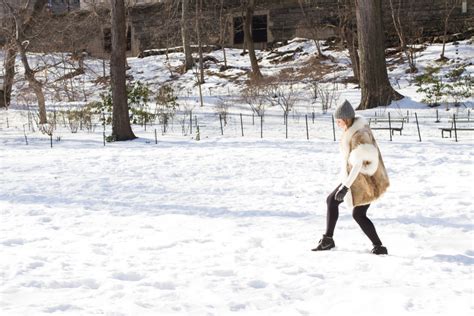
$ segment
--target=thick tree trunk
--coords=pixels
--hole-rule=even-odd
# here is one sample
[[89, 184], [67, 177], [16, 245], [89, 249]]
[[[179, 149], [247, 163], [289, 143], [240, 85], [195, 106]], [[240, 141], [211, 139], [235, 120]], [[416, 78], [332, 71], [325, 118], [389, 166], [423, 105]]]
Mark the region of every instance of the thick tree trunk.
[[124, 0], [112, 0], [112, 17], [111, 21], [112, 29], [112, 41], [111, 64], [111, 77], [112, 93], [113, 107], [112, 130], [112, 138], [117, 141], [130, 140], [136, 138], [131, 128], [130, 124], [129, 111], [127, 102], [126, 79], [126, 17]]
[[361, 102], [357, 110], [361, 110], [389, 105], [394, 100], [398, 100], [404, 97], [393, 89], [389, 81], [387, 71], [385, 57], [385, 44], [383, 30], [381, 6], [381, 0], [356, 0], [356, 10], [359, 52], [360, 62], [360, 70]]
[[258, 63], [255, 52], [254, 44], [252, 34], [252, 23], [253, 15], [255, 4], [255, 0], [249, 0], [246, 7], [246, 11], [244, 25], [244, 30], [245, 44], [248, 50], [249, 55], [252, 69], [252, 75], [253, 79], [260, 79], [263, 77], [260, 71]]
[[5, 73], [3, 85], [4, 96], [3, 97], [3, 102], [0, 102], [7, 108], [10, 104], [12, 90], [15, 74], [15, 63], [17, 52], [16, 46], [14, 42], [10, 42], [7, 47], [6, 51], [5, 64]]
[[182, 6], [181, 27], [181, 31], [183, 47], [183, 51], [185, 56], [185, 71], [192, 69], [194, 62], [193, 60], [191, 48], [189, 40], [189, 30], [187, 26], [188, 12], [189, 4], [189, 0], [182, 0]]

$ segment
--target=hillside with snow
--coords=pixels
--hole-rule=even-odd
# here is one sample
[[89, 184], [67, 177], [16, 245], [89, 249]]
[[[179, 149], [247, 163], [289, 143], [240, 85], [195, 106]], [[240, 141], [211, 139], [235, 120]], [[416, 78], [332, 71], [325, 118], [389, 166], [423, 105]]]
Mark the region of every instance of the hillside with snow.
[[[257, 116], [243, 97], [249, 68], [248, 56], [233, 48], [226, 51], [228, 68], [223, 70], [223, 51], [209, 52], [202, 89], [204, 104], [201, 108], [195, 70], [181, 74], [182, 53], [128, 59], [128, 77], [149, 87], [153, 95], [144, 110], [156, 111], [155, 95], [163, 84], [171, 86], [177, 98], [177, 110], [165, 132], [160, 120], [133, 125], [136, 141], [104, 143], [104, 135], [110, 134], [110, 126], [103, 127], [100, 114], [94, 115], [91, 126], [76, 126], [74, 132], [66, 111], [79, 110], [108, 91], [102, 60], [85, 58], [86, 73], [64, 83], [53, 83], [69, 66], [46, 69], [37, 76], [46, 82], [48, 117], [57, 120], [51, 135], [42, 134], [36, 125], [34, 96], [22, 79], [22, 65], [17, 59], [18, 76], [10, 109], [0, 111], [0, 222], [0, 315], [438, 315], [471, 315], [474, 309], [472, 280], [474, 259], [473, 212], [473, 134], [471, 118], [474, 101], [472, 94], [455, 105], [452, 99], [442, 97], [440, 106], [430, 107], [421, 101], [427, 96], [417, 90], [416, 77], [438, 67], [437, 74], [449, 83], [447, 76], [461, 67], [464, 78], [474, 73], [474, 48], [472, 40], [446, 44], [447, 63], [437, 63], [442, 45], [427, 45], [417, 54], [418, 74], [409, 74], [398, 52], [387, 58], [390, 82], [405, 98], [386, 107], [357, 112], [371, 120], [373, 129], [392, 183], [387, 193], [369, 207], [369, 215], [390, 255], [378, 257], [370, 253], [372, 245], [351, 216], [351, 210], [342, 205], [335, 235], [336, 248], [327, 252], [310, 252], [326, 229], [326, 197], [338, 184], [340, 158], [338, 142], [341, 132], [332, 126], [333, 107], [347, 98], [355, 107], [360, 99], [360, 89], [349, 80], [352, 75], [347, 52], [325, 46], [326, 59], [316, 58], [313, 42], [297, 39], [271, 52], [257, 52], [264, 77], [280, 78], [281, 94], [295, 100], [285, 126], [282, 107], [267, 92], [262, 98], [265, 109], [264, 120]], [[35, 65], [51, 64], [68, 58], [64, 53], [45, 56], [29, 55]], [[320, 91], [330, 93], [333, 104], [323, 111], [321, 95], [314, 99], [315, 80]], [[442, 137], [440, 128], [453, 126], [452, 118], [458, 119], [457, 131]], [[402, 129], [390, 135], [387, 120], [390, 112], [391, 124]], [[224, 106], [227, 117], [222, 126], [218, 115]]]

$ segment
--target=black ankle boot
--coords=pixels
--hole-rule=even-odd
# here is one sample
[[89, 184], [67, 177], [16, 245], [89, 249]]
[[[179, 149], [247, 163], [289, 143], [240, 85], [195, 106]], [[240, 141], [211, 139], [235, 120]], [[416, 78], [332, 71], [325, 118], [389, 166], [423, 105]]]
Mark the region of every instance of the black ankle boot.
[[378, 255], [387, 255], [388, 253], [387, 248], [381, 245], [377, 245], [372, 249], [371, 253]]
[[313, 251], [319, 251], [330, 250], [330, 249], [335, 247], [335, 244], [333, 238], [325, 235], [324, 234], [322, 238], [319, 242], [316, 248], [310, 249]]

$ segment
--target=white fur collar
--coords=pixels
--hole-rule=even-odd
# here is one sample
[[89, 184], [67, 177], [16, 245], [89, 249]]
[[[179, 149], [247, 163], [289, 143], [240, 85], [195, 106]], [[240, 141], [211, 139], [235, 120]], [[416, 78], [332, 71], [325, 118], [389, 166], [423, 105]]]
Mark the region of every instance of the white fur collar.
[[361, 129], [367, 126], [367, 122], [365, 118], [359, 115], [357, 115], [354, 120], [353, 124], [343, 133], [341, 141], [341, 149], [344, 155], [345, 153], [346, 159], [349, 154], [350, 150], [350, 142], [354, 134]]

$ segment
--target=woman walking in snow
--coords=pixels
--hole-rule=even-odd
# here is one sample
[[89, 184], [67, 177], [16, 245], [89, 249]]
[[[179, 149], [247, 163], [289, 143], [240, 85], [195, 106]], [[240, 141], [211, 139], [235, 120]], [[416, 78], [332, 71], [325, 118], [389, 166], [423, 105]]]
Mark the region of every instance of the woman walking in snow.
[[333, 236], [334, 231], [339, 214], [339, 206], [344, 200], [353, 210], [353, 217], [371, 241], [374, 247], [371, 252], [375, 254], [387, 254], [387, 248], [383, 246], [381, 241], [372, 222], [367, 216], [367, 211], [371, 203], [382, 195], [389, 186], [389, 180], [379, 149], [369, 126], [363, 117], [356, 116], [351, 104], [346, 100], [336, 110], [334, 115], [338, 126], [344, 131], [341, 140], [340, 149], [343, 156], [342, 177], [342, 182], [327, 198], [327, 223], [326, 232], [313, 251], [319, 251], [328, 250], [335, 247]]

